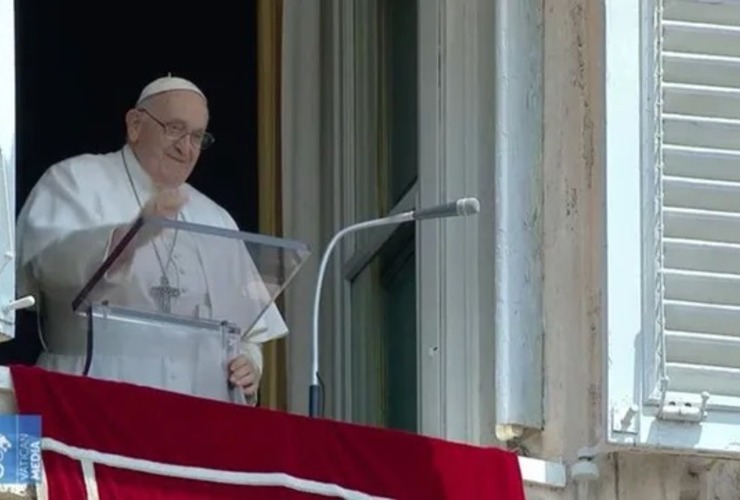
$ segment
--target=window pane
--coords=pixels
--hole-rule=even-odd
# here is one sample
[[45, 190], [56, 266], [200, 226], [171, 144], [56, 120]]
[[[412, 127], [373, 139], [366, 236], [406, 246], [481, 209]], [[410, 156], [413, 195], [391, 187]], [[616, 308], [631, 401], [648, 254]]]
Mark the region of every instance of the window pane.
[[416, 401], [417, 397], [416, 364], [417, 345], [416, 338], [416, 278], [413, 239], [396, 255], [388, 258], [381, 276], [385, 304], [384, 326], [387, 368], [387, 427], [415, 431], [417, 427], [417, 413]]
[[352, 348], [353, 394], [354, 420], [363, 423], [412, 431], [417, 430], [417, 368], [415, 238], [415, 225], [407, 224], [399, 228], [352, 284], [353, 343]]
[[418, 167], [418, 146], [417, 23], [417, 0], [385, 0], [384, 5], [386, 44], [386, 108], [387, 166], [387, 192], [385, 198], [386, 207], [391, 207], [397, 203], [416, 180]]

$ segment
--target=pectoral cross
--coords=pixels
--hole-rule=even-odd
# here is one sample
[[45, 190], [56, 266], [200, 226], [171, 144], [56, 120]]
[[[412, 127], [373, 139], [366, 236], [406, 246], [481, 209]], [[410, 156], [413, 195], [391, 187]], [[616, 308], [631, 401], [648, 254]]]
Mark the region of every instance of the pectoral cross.
[[168, 278], [166, 275], [162, 275], [160, 279], [160, 285], [151, 288], [150, 292], [156, 301], [157, 301], [160, 308], [163, 312], [171, 313], [171, 303], [173, 298], [177, 298], [180, 294], [180, 290], [171, 286]]

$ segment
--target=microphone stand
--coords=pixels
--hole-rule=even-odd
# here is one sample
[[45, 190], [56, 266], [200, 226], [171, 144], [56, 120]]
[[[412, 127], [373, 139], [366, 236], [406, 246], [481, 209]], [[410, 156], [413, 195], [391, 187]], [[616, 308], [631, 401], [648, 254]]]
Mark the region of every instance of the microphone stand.
[[319, 378], [319, 315], [321, 290], [328, 261], [332, 251], [342, 237], [350, 233], [360, 230], [381, 226], [396, 225], [411, 221], [473, 215], [479, 212], [481, 206], [476, 198], [462, 198], [455, 201], [427, 208], [414, 210], [354, 224], [342, 229], [333, 236], [324, 252], [320, 263], [314, 297], [312, 317], [312, 380], [309, 391], [309, 416], [314, 417], [322, 416], [323, 396]]
[[370, 220], [351, 225], [337, 232], [330, 241], [322, 256], [320, 263], [314, 295], [312, 318], [312, 380], [309, 391], [309, 416], [314, 417], [322, 417], [322, 400], [323, 396], [319, 378], [319, 316], [321, 291], [328, 261], [334, 248], [341, 239], [348, 234], [356, 231], [375, 227], [400, 224], [414, 220], [414, 210], [378, 219]]

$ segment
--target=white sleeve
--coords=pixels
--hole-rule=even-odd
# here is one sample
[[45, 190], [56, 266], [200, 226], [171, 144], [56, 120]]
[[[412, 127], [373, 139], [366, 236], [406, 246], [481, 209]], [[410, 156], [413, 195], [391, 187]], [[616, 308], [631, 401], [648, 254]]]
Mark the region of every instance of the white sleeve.
[[[241, 289], [231, 299], [236, 300], [247, 301], [251, 299], [252, 307], [247, 307], [236, 302], [228, 309], [241, 315], [241, 320], [237, 321], [244, 330], [243, 335], [244, 342], [259, 344], [286, 336], [289, 330], [280, 311], [272, 299], [270, 292], [270, 285], [265, 284], [260, 274], [260, 270], [254, 259], [242, 241], [233, 243], [239, 245], [235, 253], [230, 252], [234, 260], [221, 261], [230, 267], [230, 271], [236, 275], [230, 279], [236, 279]], [[237, 225], [224, 209], [222, 215], [225, 227], [229, 229], [238, 230]], [[249, 329], [249, 325], [257, 313], [254, 308], [258, 307], [260, 311], [269, 301], [269, 304], [254, 325]]]
[[92, 201], [99, 193], [83, 193], [68, 169], [53, 168], [45, 174], [31, 193], [18, 218], [17, 232], [19, 288], [23, 292], [36, 293], [37, 283], [43, 283], [44, 289], [51, 291], [64, 291], [68, 293], [74, 289], [79, 290], [102, 264], [108, 252], [114, 225], [103, 224]]

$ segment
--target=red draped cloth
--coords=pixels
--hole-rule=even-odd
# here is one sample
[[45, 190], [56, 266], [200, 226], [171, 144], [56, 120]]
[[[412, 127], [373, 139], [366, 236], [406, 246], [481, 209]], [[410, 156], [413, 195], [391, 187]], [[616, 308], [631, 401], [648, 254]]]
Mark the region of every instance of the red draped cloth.
[[465, 445], [410, 434], [205, 400], [132, 385], [54, 373], [37, 368], [13, 366], [11, 372], [19, 413], [42, 415], [42, 450], [49, 500], [97, 498], [102, 500], [119, 499], [175, 500], [356, 498], [525, 500], [517, 456], [503, 450]]

